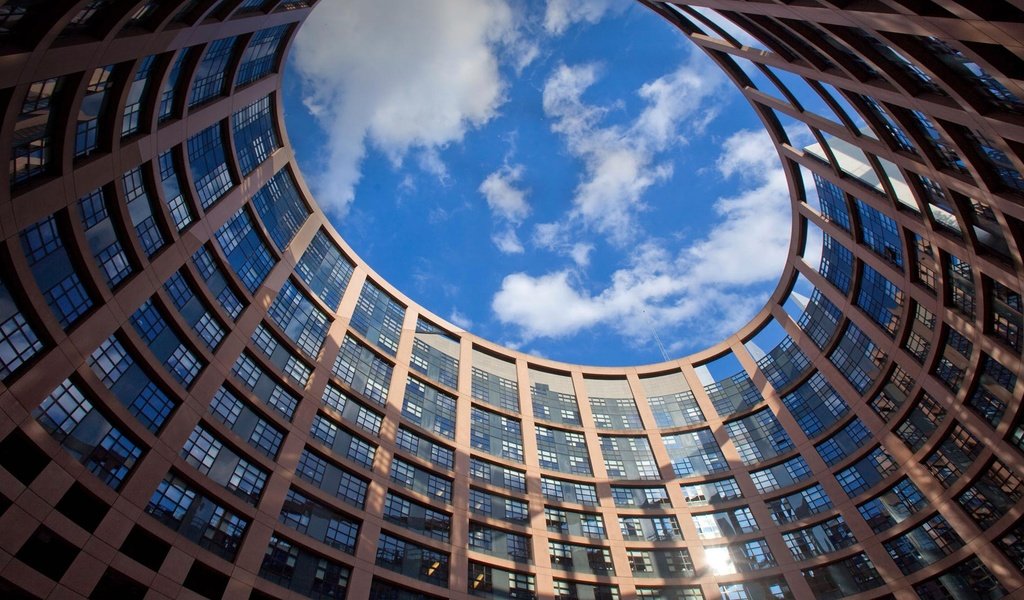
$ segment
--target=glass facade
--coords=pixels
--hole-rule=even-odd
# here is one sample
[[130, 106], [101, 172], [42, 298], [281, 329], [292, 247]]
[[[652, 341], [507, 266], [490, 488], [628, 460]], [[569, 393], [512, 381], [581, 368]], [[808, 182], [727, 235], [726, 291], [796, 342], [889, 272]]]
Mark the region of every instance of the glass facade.
[[[143, 597], [151, 584], [169, 596], [444, 598], [454, 589], [480, 598], [649, 599], [849, 597], [1001, 598], [1024, 587], [1022, 360], [1021, 256], [1024, 138], [1019, 131], [1024, 51], [991, 32], [1019, 29], [1024, 15], [1013, 3], [923, 2], [733, 2], [717, 13], [690, 2], [651, 5], [732, 73], [754, 74], [741, 90], [763, 118], [792, 188], [794, 236], [778, 292], [751, 322], [699, 354], [632, 368], [570, 365], [506, 349], [451, 325], [390, 285], [352, 252], [308, 193], [281, 120], [283, 54], [315, 0], [84, 2], [57, 6], [33, 0], [10, 0], [0, 8], [0, 44], [12, 68], [0, 73], [10, 176], [0, 255], [0, 516], [14, 520], [0, 585], [4, 596]], [[811, 125], [813, 144], [797, 148], [793, 121]], [[750, 34], [735, 44], [732, 24]], [[177, 588], [158, 584], [172, 570]]]

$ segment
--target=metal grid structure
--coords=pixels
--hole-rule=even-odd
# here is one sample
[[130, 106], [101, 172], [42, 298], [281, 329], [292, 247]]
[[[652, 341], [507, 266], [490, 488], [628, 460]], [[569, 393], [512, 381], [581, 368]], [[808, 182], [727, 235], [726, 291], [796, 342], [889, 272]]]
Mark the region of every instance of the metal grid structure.
[[[284, 128], [280, 97], [282, 57], [314, 2], [307, 0], [8, 0], [0, 6], [0, 163], [9, 162], [10, 186], [0, 196], [0, 595], [12, 598], [718, 598], [999, 598], [1024, 586], [1024, 428], [1021, 348], [1024, 200], [1024, 4], [1016, 0], [643, 0], [718, 63], [759, 115], [780, 156], [792, 195], [792, 242], [782, 278], [767, 305], [737, 334], [700, 353], [656, 365], [597, 369], [526, 356], [474, 336], [425, 311], [362, 263], [331, 226], [304, 184]], [[740, 369], [720, 377], [705, 368], [729, 359]], [[782, 332], [768, 352], [759, 341], [770, 328]], [[809, 298], [791, 292], [800, 277], [815, 289]]]

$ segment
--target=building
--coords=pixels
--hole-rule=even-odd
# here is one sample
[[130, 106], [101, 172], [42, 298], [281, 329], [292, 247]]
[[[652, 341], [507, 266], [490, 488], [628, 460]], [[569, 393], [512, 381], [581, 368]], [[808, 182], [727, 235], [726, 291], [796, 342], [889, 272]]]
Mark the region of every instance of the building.
[[[759, 114], [778, 150], [793, 191], [793, 242], [784, 274], [768, 305], [735, 336], [700, 353], [661, 364], [627, 368], [592, 368], [527, 357], [475, 337], [426, 312], [363, 264], [327, 222], [296, 169], [278, 99], [282, 58], [313, 0], [7, 0], [0, 8], [0, 154], [8, 153], [10, 184], [0, 203], [0, 591], [5, 598], [687, 598], [994, 598], [1020, 591], [1024, 582], [1024, 427], [1021, 347], [1024, 215], [1024, 7], [1020, 0], [707, 0], [674, 4], [643, 0], [720, 65]], [[803, 259], [808, 240], [822, 239], [820, 263]], [[810, 297], [791, 293], [799, 277], [815, 288]], [[688, 4], [718, 9], [738, 30]], [[797, 129], [814, 142], [790, 143]]]

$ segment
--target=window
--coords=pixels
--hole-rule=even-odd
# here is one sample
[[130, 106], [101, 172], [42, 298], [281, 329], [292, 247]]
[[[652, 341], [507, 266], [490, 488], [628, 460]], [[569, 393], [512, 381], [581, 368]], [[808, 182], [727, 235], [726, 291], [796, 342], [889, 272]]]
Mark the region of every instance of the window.
[[471, 393], [473, 398], [504, 409], [511, 412], [519, 413], [518, 384], [514, 379], [509, 379], [488, 372], [474, 366], [472, 370]]
[[863, 264], [861, 268], [861, 281], [856, 303], [862, 309], [891, 337], [894, 336], [899, 324], [899, 316], [904, 300], [904, 295], [902, 291], [870, 266]]
[[77, 118], [75, 144], [75, 159], [82, 158], [96, 151], [98, 147], [99, 122], [101, 117], [107, 110], [107, 92], [111, 85], [110, 79], [113, 72], [113, 65], [95, 68], [89, 78], [85, 95], [82, 101]]
[[242, 55], [236, 80], [236, 84], [240, 86], [253, 82], [269, 74], [275, 65], [279, 45], [288, 29], [288, 25], [282, 25], [266, 29], [256, 32], [252, 37]]
[[444, 586], [448, 581], [448, 555], [392, 536], [386, 533], [381, 533], [377, 544], [376, 565], [437, 585]]
[[165, 84], [161, 92], [161, 98], [159, 110], [159, 120], [161, 123], [173, 118], [178, 110], [178, 96], [179, 78], [186, 59], [194, 50], [190, 48], [185, 48], [179, 52], [173, 63]]
[[[537, 419], [572, 425], [582, 425], [575, 395], [569, 391], [560, 391], [552, 390], [548, 384], [534, 382], [531, 386], [531, 399], [534, 415]], [[571, 390], [571, 380], [565, 378], [564, 383]]]
[[136, 68], [134, 77], [129, 89], [128, 96], [122, 119], [121, 136], [127, 137], [138, 132], [141, 125], [140, 121], [143, 98], [148, 94], [151, 87], [149, 78], [156, 56], [150, 55], [140, 60]]
[[771, 410], [766, 408], [739, 420], [726, 423], [725, 428], [741, 459], [746, 464], [751, 464], [769, 459], [793, 449], [794, 445], [788, 435], [777, 420]]
[[851, 466], [836, 473], [835, 477], [849, 497], [853, 497], [879, 482], [887, 475], [897, 468], [894, 460], [880, 445]]
[[863, 243], [869, 247], [877, 254], [897, 267], [903, 267], [902, 245], [896, 222], [891, 218], [872, 208], [858, 198], [855, 202], [860, 219], [860, 232]]
[[603, 456], [607, 475], [612, 478], [639, 479], [660, 479], [660, 474], [649, 443], [646, 437], [599, 436]]
[[941, 515], [935, 515], [924, 523], [882, 544], [904, 575], [908, 575], [949, 554], [963, 546], [964, 542]]
[[367, 280], [364, 285], [351, 320], [351, 328], [363, 335], [382, 350], [392, 356], [396, 353], [405, 312], [405, 308], [392, 299], [375, 284]]
[[92, 307], [93, 301], [75, 270], [74, 265], [64, 247], [57, 220], [53, 215], [21, 231], [20, 235], [22, 248], [30, 265], [33, 275], [48, 304], [59, 322], [65, 329], [71, 326]]
[[671, 395], [653, 396], [648, 397], [648, 404], [654, 416], [656, 424], [659, 428], [663, 428], [695, 424], [705, 421], [705, 417], [698, 404], [692, 391], [688, 390]]
[[589, 398], [595, 424], [600, 428], [623, 429], [642, 429], [643, 427], [635, 402], [632, 398]]
[[412, 422], [426, 429], [449, 439], [454, 439], [455, 431], [455, 420], [456, 398], [426, 385], [410, 376], [407, 380], [405, 395], [402, 408], [402, 414]]
[[232, 124], [239, 166], [243, 175], [247, 175], [268, 158], [280, 145], [274, 126], [274, 122], [271, 112], [270, 96], [266, 96], [232, 114]]
[[287, 336], [291, 339], [310, 357], [317, 358], [330, 324], [328, 316], [306, 297], [292, 281], [287, 280], [268, 310], [268, 314]]
[[130, 217], [140, 243], [148, 257], [153, 255], [167, 243], [154, 215], [154, 206], [148, 190], [148, 184], [139, 166], [123, 174], [122, 179]]
[[253, 195], [252, 203], [264, 226], [278, 250], [283, 251], [311, 212], [301, 198], [293, 178], [289, 170], [281, 170]]
[[269, 273], [276, 261], [254, 227], [248, 212], [242, 207], [215, 234], [229, 263], [250, 293], [254, 293]]
[[4, 283], [0, 280], [0, 379], [5, 379], [13, 372], [34, 356], [43, 346], [42, 342], [22, 314], [17, 304]]
[[829, 357], [831, 362], [858, 391], [863, 395], [880, 373], [880, 368], [886, 359], [886, 355], [858, 328], [850, 322], [847, 327], [842, 338]]
[[160, 154], [158, 158], [159, 175], [166, 205], [178, 231], [185, 229], [195, 218], [190, 204], [186, 201], [182, 191], [183, 187], [175, 157], [175, 151], [169, 150]]
[[215, 40], [209, 44], [204, 55], [196, 69], [193, 79], [190, 106], [195, 107], [226, 92], [225, 85], [225, 75], [228, 69], [228, 64], [234, 49], [236, 37]]
[[133, 268], [123, 249], [119, 234], [107, 214], [105, 188], [99, 188], [79, 200], [79, 210], [82, 216], [83, 225], [87, 232], [86, 236], [97, 263], [109, 287], [114, 288], [132, 272]]
[[696, 431], [671, 435], [663, 435], [662, 440], [669, 455], [674, 473], [678, 477], [686, 477], [697, 474], [706, 475], [728, 469], [727, 464], [719, 446], [710, 429], [700, 429]]
[[215, 124], [188, 138], [187, 142], [188, 158], [197, 194], [203, 208], [207, 209], [230, 189], [234, 185], [226, 163], [226, 157], [220, 124]]
[[420, 317], [417, 322], [410, 364], [410, 368], [435, 382], [450, 388], [457, 388], [458, 384], [459, 346], [458, 338], [442, 330]]
[[323, 302], [332, 310], [336, 310], [353, 271], [353, 264], [347, 259], [330, 239], [322, 228], [316, 234], [296, 267], [296, 273]]
[[64, 449], [107, 485], [117, 490], [141, 456], [143, 450], [109, 422], [93, 405], [73, 382], [65, 380], [34, 410], [33, 415], [40, 424]]
[[[55, 96], [60, 93], [63, 81], [60, 77], [31, 83], [23, 101], [15, 125], [16, 135], [12, 144], [9, 171], [11, 184], [19, 184], [48, 171], [51, 162], [52, 148], [51, 135], [54, 124], [52, 108]], [[1, 10], [6, 9], [11, 3], [7, 3]]]
[[386, 403], [392, 375], [393, 366], [351, 335], [346, 334], [333, 366], [333, 374], [346, 383], [354, 390], [361, 393], [368, 398], [382, 405]]
[[822, 255], [819, 271], [831, 284], [845, 294], [849, 292], [851, 283], [853, 263], [853, 257], [852, 253], [826, 233], [823, 238]]
[[835, 332], [839, 324], [841, 316], [840, 310], [817, 289], [815, 288], [805, 309], [799, 320], [798, 325], [811, 339], [818, 348], [822, 349]]
[[471, 444], [473, 448], [479, 449], [494, 455], [521, 463], [524, 459], [523, 455], [522, 434], [521, 425], [519, 421], [473, 406], [471, 410]]
[[538, 424], [535, 428], [540, 467], [575, 474], [592, 475], [588, 449], [584, 436], [579, 433], [545, 427]]

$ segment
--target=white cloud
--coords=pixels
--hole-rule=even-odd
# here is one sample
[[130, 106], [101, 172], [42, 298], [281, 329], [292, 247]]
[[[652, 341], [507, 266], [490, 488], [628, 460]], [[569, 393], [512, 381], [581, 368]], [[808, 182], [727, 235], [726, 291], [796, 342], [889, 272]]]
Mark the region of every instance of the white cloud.
[[526, 191], [517, 188], [516, 185], [523, 176], [523, 165], [514, 165], [512, 166], [504, 166], [488, 175], [479, 187], [480, 193], [484, 195], [488, 205], [494, 214], [500, 218], [514, 224], [520, 224], [530, 213], [530, 207], [526, 200]]
[[534, 230], [533, 240], [539, 247], [553, 250], [557, 249], [561, 246], [570, 246], [568, 239], [569, 233], [567, 225], [561, 222], [552, 222], [548, 223], [542, 223], [535, 225]]
[[[675, 352], [730, 335], [762, 306], [765, 298], [749, 294], [750, 286], [773, 282], [784, 264], [788, 250], [791, 214], [788, 186], [777, 155], [767, 135], [761, 131], [740, 131], [726, 139], [716, 166], [722, 177], [741, 177], [742, 189], [735, 195], [717, 199], [715, 209], [720, 218], [702, 237], [674, 253], [655, 240], [644, 241], [633, 250], [629, 263], [613, 273], [609, 285], [592, 292], [575, 270], [563, 269], [536, 276], [523, 273], [508, 274], [492, 301], [492, 308], [499, 320], [518, 329], [525, 343], [538, 338], [564, 337], [601, 324], [632, 338], [648, 338], [652, 327], [659, 331], [669, 350]], [[675, 340], [665, 337], [664, 332], [685, 323], [700, 323], [704, 340]]]
[[439, 183], [446, 185], [450, 183], [450, 176], [447, 167], [441, 158], [437, 146], [431, 146], [425, 148], [418, 153], [417, 160], [419, 166], [421, 170], [436, 177]]
[[505, 99], [505, 85], [499, 73], [499, 63], [506, 59], [519, 68], [538, 54], [535, 46], [524, 40], [520, 32], [522, 16], [515, 14], [505, 0], [434, 0], [427, 2], [379, 0], [362, 2], [323, 2], [302, 29], [293, 48], [295, 71], [301, 77], [306, 95], [304, 102], [323, 128], [326, 142], [322, 164], [323, 174], [311, 182], [323, 207], [337, 214], [344, 214], [352, 200], [368, 146], [381, 151], [397, 166], [412, 149], [416, 151], [422, 169], [443, 179], [447, 174], [439, 154], [447, 145], [460, 141], [468, 130], [482, 126], [494, 117]]
[[559, 271], [536, 277], [521, 273], [514, 273], [505, 277], [500, 290], [493, 299], [492, 308], [502, 322], [517, 325], [526, 339], [564, 335], [593, 325], [602, 319], [605, 312], [601, 307], [599, 300], [584, 295], [569, 280], [569, 271]]
[[460, 327], [465, 330], [468, 330], [472, 328], [474, 324], [472, 320], [456, 308], [454, 306], [448, 318], [448, 320], [452, 323]]
[[510, 226], [493, 234], [491, 238], [493, 242], [500, 252], [507, 254], [521, 254], [526, 250], [519, 239], [516, 230]]
[[685, 143], [684, 131], [699, 134], [716, 113], [717, 107], [707, 102], [723, 87], [724, 79], [720, 73], [710, 69], [706, 60], [692, 52], [691, 58], [669, 74], [644, 84], [637, 92], [645, 107], [631, 124], [604, 126], [603, 121], [610, 108], [588, 104], [582, 95], [599, 80], [599, 67], [594, 64], [557, 67], [545, 83], [542, 96], [545, 114], [552, 120], [551, 129], [564, 137], [568, 151], [583, 162], [583, 173], [574, 193], [571, 210], [565, 218], [606, 236], [613, 244], [624, 246], [637, 236], [636, 214], [646, 209], [642, 198], [649, 188], [672, 177], [672, 164], [661, 155], [677, 144]]
[[527, 191], [516, 187], [524, 172], [522, 165], [505, 165], [487, 176], [477, 189], [484, 197], [495, 219], [501, 223], [501, 229], [493, 234], [491, 239], [500, 252], [507, 254], [522, 254], [525, 249], [518, 237], [517, 228], [531, 213], [531, 208], [526, 199]]
[[548, 223], [541, 223], [534, 226], [532, 241], [537, 248], [548, 250], [564, 256], [570, 258], [577, 267], [587, 267], [590, 263], [590, 254], [595, 248], [595, 244], [584, 241], [578, 241], [571, 225], [567, 220]]
[[577, 266], [582, 267], [588, 266], [590, 261], [590, 254], [594, 248], [594, 244], [584, 243], [577, 243], [572, 245], [569, 251], [569, 255]]
[[620, 0], [547, 0], [544, 21], [544, 28], [549, 34], [558, 35], [563, 33], [572, 25], [578, 23], [596, 24], [608, 12], [621, 12], [628, 5]]

